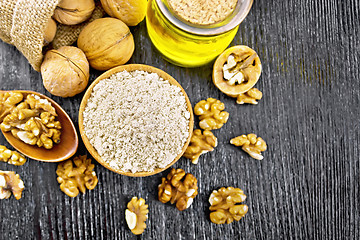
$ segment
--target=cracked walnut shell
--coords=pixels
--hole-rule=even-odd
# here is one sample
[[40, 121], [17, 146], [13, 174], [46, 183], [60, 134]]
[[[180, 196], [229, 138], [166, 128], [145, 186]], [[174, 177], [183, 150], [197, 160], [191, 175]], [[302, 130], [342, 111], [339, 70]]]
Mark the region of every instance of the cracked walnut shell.
[[57, 180], [60, 184], [60, 189], [66, 194], [71, 197], [76, 197], [79, 193], [79, 189], [84, 195], [86, 188], [90, 190], [94, 189], [98, 182], [98, 179], [94, 170], [94, 164], [91, 163], [91, 159], [88, 159], [86, 155], [76, 157], [72, 160], [68, 160], [59, 164], [56, 172], [58, 176]]
[[234, 221], [239, 221], [248, 211], [248, 206], [244, 204], [238, 204], [246, 200], [246, 196], [241, 189], [237, 188], [229, 187], [227, 188], [223, 187], [218, 190], [214, 190], [209, 197], [209, 201], [211, 205], [209, 209], [213, 212], [210, 213], [210, 220], [214, 223], [218, 224], [222, 224], [226, 223], [228, 224]]
[[0, 199], [6, 199], [10, 198], [11, 194], [11, 192], [18, 201], [21, 198], [23, 189], [24, 189], [24, 184], [19, 175], [12, 171], [0, 171]]
[[129, 203], [128, 202], [127, 208], [125, 211], [125, 218], [128, 225], [133, 234], [138, 235], [143, 233], [146, 227], [146, 225], [145, 221], [147, 221], [149, 209], [148, 211], [148, 206], [143, 198], [138, 199], [137, 197], [133, 197]]
[[201, 129], [208, 130], [218, 129], [220, 128], [226, 123], [229, 117], [229, 113], [225, 111], [223, 111], [225, 108], [225, 104], [220, 101], [216, 99], [212, 98], [208, 98], [207, 100], [202, 100], [195, 105], [194, 110], [195, 115], [198, 115], [200, 120], [199, 125]]
[[197, 164], [200, 156], [201, 155], [210, 151], [213, 151], [214, 149], [217, 145], [217, 139], [210, 130], [205, 130], [204, 129], [203, 134], [200, 129], [195, 129], [191, 138], [190, 143], [185, 152], [183, 156], [191, 160], [193, 164]]
[[243, 45], [231, 47], [224, 51], [216, 60], [214, 64], [213, 71], [213, 82], [218, 89], [229, 96], [236, 97], [240, 94], [246, 92], [252, 88], [257, 82], [260, 76], [262, 67], [260, 60], [256, 52], [252, 49], [248, 47]]
[[194, 199], [198, 193], [197, 179], [193, 175], [189, 173], [186, 174], [184, 170], [180, 169], [171, 169], [171, 171], [166, 178], [162, 178], [162, 182], [158, 188], [158, 195], [159, 199], [162, 203], [166, 203], [170, 201], [171, 205], [175, 203], [178, 210], [182, 211], [188, 208], [192, 203]]
[[131, 57], [134, 51], [135, 46], [133, 37], [127, 25], [118, 19], [112, 18], [101, 18], [95, 20], [84, 27], [79, 36], [77, 43], [78, 47], [83, 50], [91, 66], [98, 70], [107, 70], [116, 66], [125, 64]]
[[22, 165], [26, 162], [26, 158], [21, 154], [16, 151], [12, 151], [2, 145], [0, 145], [0, 161], [6, 162], [10, 164], [18, 166]]
[[86, 87], [88, 83], [89, 77], [89, 64], [84, 53], [81, 49], [71, 46], [65, 46], [58, 49], [57, 50], [53, 49], [47, 52], [44, 58], [44, 60], [41, 66], [41, 73], [44, 87], [52, 94], [56, 96], [65, 97], [71, 97], [83, 91]]
[[65, 25], [75, 25], [85, 21], [86, 20], [90, 17], [95, 8], [95, 4], [94, 0], [61, 0], [60, 2], [55, 9], [53, 17], [60, 23], [64, 24]]
[[261, 152], [265, 151], [267, 148], [266, 142], [261, 138], [256, 136], [255, 134], [250, 134], [246, 135], [242, 135], [237, 137], [230, 140], [230, 143], [236, 146], [242, 146], [242, 149], [246, 152], [253, 158], [258, 160], [262, 160], [263, 158]]

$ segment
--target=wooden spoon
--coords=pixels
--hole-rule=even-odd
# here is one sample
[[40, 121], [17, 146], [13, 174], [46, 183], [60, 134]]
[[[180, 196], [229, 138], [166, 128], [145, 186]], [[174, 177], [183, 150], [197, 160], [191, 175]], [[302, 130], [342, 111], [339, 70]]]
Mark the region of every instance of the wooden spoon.
[[[53, 100], [46, 96], [36, 92], [24, 90], [14, 90], [11, 92], [18, 92], [23, 94], [25, 99], [27, 95], [32, 94], [37, 95], [42, 98], [46, 99], [51, 102], [52, 106], [56, 109], [57, 116], [57, 120], [60, 121], [62, 127], [61, 132], [61, 139], [59, 144], [54, 144], [53, 149], [46, 149], [42, 147], [33, 146], [25, 143], [19, 139], [15, 138], [10, 132], [2, 132], [7, 141], [17, 150], [28, 157], [35, 160], [47, 162], [59, 162], [68, 159], [73, 156], [76, 152], [78, 147], [78, 138], [76, 130], [71, 119], [63, 109]], [[0, 90], [0, 94], [7, 91]]]

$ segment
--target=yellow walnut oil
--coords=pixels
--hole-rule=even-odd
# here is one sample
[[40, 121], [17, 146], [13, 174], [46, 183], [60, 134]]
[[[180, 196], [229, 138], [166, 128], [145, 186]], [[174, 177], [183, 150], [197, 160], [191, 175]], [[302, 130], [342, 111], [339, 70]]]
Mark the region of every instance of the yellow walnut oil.
[[226, 49], [236, 35], [238, 29], [238, 25], [230, 30], [220, 34], [212, 35], [201, 35], [190, 33], [179, 28], [167, 19], [160, 9], [156, 1], [157, 0], [149, 0], [146, 19], [147, 29], [150, 38], [155, 47], [159, 50], [166, 60], [176, 65], [184, 67], [197, 67], [206, 64], [210, 62]]

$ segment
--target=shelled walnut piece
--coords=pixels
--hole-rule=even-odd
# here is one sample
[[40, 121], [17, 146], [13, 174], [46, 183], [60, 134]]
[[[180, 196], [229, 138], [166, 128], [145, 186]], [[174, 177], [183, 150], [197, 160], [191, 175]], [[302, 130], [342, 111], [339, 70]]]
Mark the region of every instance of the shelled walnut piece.
[[254, 105], [258, 104], [257, 100], [260, 100], [262, 97], [262, 92], [260, 91], [256, 88], [251, 88], [250, 90], [244, 93], [239, 94], [237, 97], [237, 104], [246, 104], [244, 103], [250, 104], [254, 104]]
[[259, 58], [256, 52], [252, 49], [246, 46], [240, 45], [229, 48], [222, 53], [217, 59], [214, 64], [213, 71], [213, 82], [217, 88], [224, 93], [231, 97], [237, 98], [239, 95], [244, 93], [250, 90], [257, 82], [261, 74], [262, 66]]
[[0, 171], [0, 199], [6, 199], [10, 198], [11, 194], [11, 192], [18, 201], [21, 198], [23, 189], [24, 189], [24, 184], [19, 175], [12, 171]]
[[242, 135], [237, 137], [230, 140], [230, 143], [236, 146], [242, 146], [242, 149], [246, 152], [253, 158], [258, 160], [262, 160], [263, 158], [261, 152], [265, 151], [267, 148], [266, 142], [261, 138], [256, 136], [255, 134], [250, 134], [246, 135]]
[[23, 96], [21, 93], [15, 92], [3, 92], [5, 93], [0, 93], [0, 122], [2, 122], [4, 118], [5, 117], [15, 108], [17, 104], [21, 102], [23, 100]]
[[200, 120], [199, 125], [201, 129], [208, 130], [218, 129], [220, 128], [226, 123], [229, 117], [229, 113], [225, 111], [223, 111], [225, 108], [225, 104], [220, 101], [216, 99], [212, 98], [208, 98], [207, 100], [202, 100], [195, 105], [194, 110], [195, 115], [198, 115]]
[[11, 131], [12, 135], [17, 138], [28, 144], [49, 149], [53, 148], [53, 143], [60, 143], [61, 127], [60, 122], [55, 120], [57, 115], [55, 109], [48, 100], [40, 98], [39, 96], [33, 94], [29, 94], [24, 101], [20, 103], [14, 108], [11, 111], [3, 120], [0, 126], [2, 131], [7, 132]]
[[146, 222], [145, 224], [146, 219], [147, 221], [149, 209], [148, 211], [148, 206], [143, 198], [138, 199], [137, 197], [133, 197], [129, 203], [128, 202], [127, 208], [125, 212], [125, 218], [128, 225], [133, 234], [138, 235], [143, 233], [146, 227]]
[[15, 151], [12, 151], [2, 145], [0, 145], [0, 161], [6, 162], [10, 164], [18, 166], [22, 165], [26, 162], [26, 158], [21, 154]]
[[184, 170], [180, 169], [171, 169], [171, 171], [166, 178], [162, 178], [162, 182], [158, 188], [158, 195], [159, 199], [162, 203], [166, 203], [170, 201], [171, 205], [175, 203], [178, 210], [182, 211], [190, 207], [194, 199], [198, 193], [197, 179], [193, 175], [189, 173], [186, 174]]
[[[91, 159], [88, 159], [86, 155], [76, 157], [72, 160], [68, 160], [59, 164], [56, 172], [58, 176], [57, 180], [60, 184], [60, 189], [66, 194], [71, 197], [76, 197], [79, 193], [79, 189], [84, 195], [86, 188], [90, 190], [94, 189], [98, 183], [98, 179], [94, 170], [94, 164], [91, 164]], [[74, 167], [73, 162], [75, 165]]]
[[212, 132], [208, 130], [204, 130], [202, 134], [201, 129], [195, 129], [191, 138], [190, 143], [185, 152], [183, 156], [191, 160], [193, 164], [197, 164], [200, 156], [201, 155], [210, 151], [213, 151], [214, 149], [217, 145], [217, 139]]
[[234, 221], [239, 221], [248, 211], [248, 206], [244, 204], [237, 204], [245, 201], [246, 197], [242, 190], [238, 188], [229, 187], [227, 188], [223, 187], [218, 190], [214, 190], [210, 196], [209, 201], [211, 205], [209, 209], [213, 212], [210, 213], [210, 220], [214, 223], [218, 224], [222, 224], [226, 223], [228, 224]]

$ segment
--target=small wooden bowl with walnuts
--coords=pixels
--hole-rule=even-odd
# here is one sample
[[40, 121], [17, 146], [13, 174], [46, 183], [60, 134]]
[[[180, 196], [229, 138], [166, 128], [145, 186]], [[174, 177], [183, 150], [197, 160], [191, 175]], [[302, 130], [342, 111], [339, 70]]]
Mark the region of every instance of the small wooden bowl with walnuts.
[[[185, 91], [175, 79], [165, 72], [152, 66], [137, 64], [130, 64], [113, 68], [104, 73], [95, 80], [86, 91], [81, 103], [79, 113], [79, 124], [80, 134], [87, 149], [96, 160], [106, 168], [119, 174], [135, 177], [141, 177], [153, 175], [163, 171], [173, 165], [182, 156], [189, 144], [193, 130], [194, 118], [190, 101]], [[123, 84], [119, 89], [118, 84]]]

